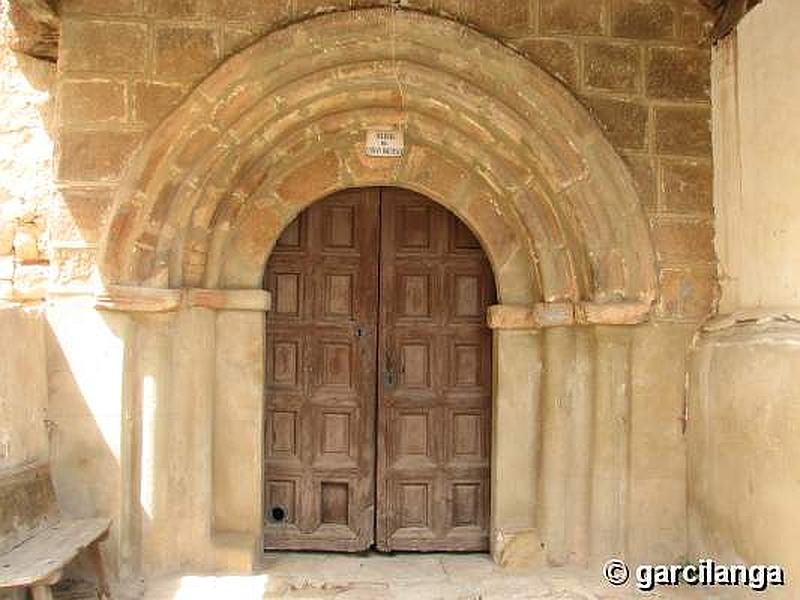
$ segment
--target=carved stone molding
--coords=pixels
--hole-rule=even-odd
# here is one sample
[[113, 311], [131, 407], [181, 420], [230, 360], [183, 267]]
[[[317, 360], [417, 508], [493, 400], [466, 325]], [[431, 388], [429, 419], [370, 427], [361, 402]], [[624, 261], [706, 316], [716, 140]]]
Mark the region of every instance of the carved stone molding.
[[642, 323], [648, 320], [651, 307], [648, 303], [631, 302], [599, 303], [582, 302], [578, 303], [563, 302], [565, 303], [541, 303], [531, 306], [509, 305], [495, 305], [489, 308], [487, 319], [488, 326], [492, 329], [513, 330], [528, 330], [552, 327], [580, 325], [630, 325]]
[[271, 310], [271, 296], [269, 292], [262, 290], [249, 289], [241, 290], [209, 289], [190, 288], [185, 291], [188, 304], [193, 307], [200, 307], [218, 310], [229, 310], [258, 311], [265, 312]]
[[258, 311], [265, 312], [271, 309], [271, 297], [268, 291], [251, 289], [241, 290], [211, 289], [190, 288], [184, 289], [170, 289], [118, 286], [109, 286], [105, 291], [95, 294], [95, 307], [100, 310], [120, 312], [137, 312], [152, 313], [175, 312], [182, 306], [220, 310]]
[[728, 314], [717, 315], [704, 323], [702, 327], [702, 332], [711, 333], [731, 329], [745, 325], [761, 325], [775, 323], [785, 323], [796, 324], [800, 323], [800, 308], [794, 307], [758, 308], [746, 309]]

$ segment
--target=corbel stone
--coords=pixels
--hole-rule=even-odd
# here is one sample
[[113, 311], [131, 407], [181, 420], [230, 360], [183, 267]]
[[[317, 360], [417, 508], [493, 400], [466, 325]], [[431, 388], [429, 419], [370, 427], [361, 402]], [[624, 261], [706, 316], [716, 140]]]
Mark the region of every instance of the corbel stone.
[[49, 2], [45, 0], [12, 0], [12, 5], [23, 11], [32, 22], [33, 26], [22, 27], [11, 40], [11, 49], [35, 58], [47, 60], [53, 62], [57, 61], [60, 32], [60, 18]]

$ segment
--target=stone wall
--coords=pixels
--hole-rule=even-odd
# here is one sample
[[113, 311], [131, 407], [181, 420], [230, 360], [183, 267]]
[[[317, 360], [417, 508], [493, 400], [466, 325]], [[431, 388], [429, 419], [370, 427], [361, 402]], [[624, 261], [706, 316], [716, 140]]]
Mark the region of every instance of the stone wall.
[[735, 34], [724, 40], [714, 52], [714, 127], [716, 172], [717, 248], [721, 263], [721, 312], [728, 313], [748, 308], [783, 308], [800, 306], [800, 271], [797, 266], [800, 255], [797, 240], [800, 235], [800, 216], [797, 211], [797, 191], [800, 186], [800, 147], [797, 142], [800, 129], [800, 106], [795, 100], [800, 88], [800, 72], [784, 67], [800, 57], [800, 43], [783, 24], [800, 17], [800, 5], [790, 0], [779, 0], [758, 6], [740, 24]]
[[3, 350], [0, 362], [0, 471], [17, 467], [28, 463], [48, 461], [48, 434], [46, 426], [47, 410], [47, 393], [45, 339], [42, 313], [37, 310], [25, 310], [15, 307], [0, 307], [0, 346]]
[[722, 314], [706, 326], [696, 340], [690, 389], [689, 420], [689, 485], [690, 551], [694, 557], [710, 556], [753, 564], [774, 563], [786, 566], [790, 587], [772, 592], [775, 597], [797, 597], [796, 575], [800, 570], [796, 500], [800, 491], [800, 443], [797, 433], [799, 399], [795, 383], [798, 366], [798, 317], [800, 313], [797, 239], [800, 234], [800, 212], [798, 208], [800, 115], [796, 99], [800, 91], [800, 73], [786, 66], [800, 62], [800, 45], [792, 25], [800, 20], [800, 4], [792, 0], [771, 0], [755, 7], [740, 23], [737, 29], [715, 48], [713, 58], [716, 245], [721, 262]]
[[[498, 5], [464, 0], [407, 0], [401, 6], [442, 14], [466, 23], [511, 45], [563, 82], [590, 110], [630, 166], [650, 221], [659, 262], [662, 295], [658, 302], [658, 314], [662, 319], [695, 322], [710, 312], [716, 295], [711, 196], [709, 77], [709, 48], [704, 41], [711, 19], [695, 0], [619, 0], [596, 2], [577, 0], [509, 0]], [[59, 63], [59, 144], [57, 177], [64, 191], [51, 217], [56, 286], [79, 286], [96, 284], [95, 251], [114, 189], [136, 147], [197, 83], [229, 56], [275, 27], [323, 12], [379, 4], [372, 2], [282, 0], [278, 2], [212, 2], [208, 1], [103, 3], [80, 0], [64, 0], [61, 56]]]
[[[730, 564], [779, 564], [785, 568], [789, 586], [785, 589], [770, 589], [769, 597], [797, 598], [796, 574], [800, 571], [800, 552], [796, 543], [800, 536], [800, 524], [796, 516], [797, 499], [800, 495], [800, 444], [797, 437], [800, 414], [796, 377], [800, 364], [800, 329], [797, 322], [779, 322], [742, 324], [704, 333], [698, 342], [693, 362], [689, 415], [689, 548], [692, 559], [711, 558]], [[751, 595], [742, 590], [742, 597]]]
[[0, 0], [0, 151], [0, 350], [0, 470], [11, 469], [26, 463], [46, 461], [48, 457], [47, 433], [45, 425], [47, 406], [46, 360], [42, 311], [35, 307], [21, 308], [19, 303], [40, 302], [46, 291], [48, 272], [47, 212], [53, 195], [54, 185], [50, 166], [53, 149], [50, 89], [55, 79], [55, 66], [50, 62], [35, 59], [13, 50], [29, 32], [30, 24], [25, 21], [24, 15], [10, 6], [7, 0]]
[[51, 167], [53, 148], [53, 116], [51, 91], [55, 84], [55, 65], [51, 62], [34, 58], [13, 50], [30, 34], [31, 25], [25, 14], [6, 0], [0, 0], [0, 127], [0, 301], [40, 301], [45, 295], [48, 282], [49, 246], [47, 232], [47, 214], [54, 196], [54, 186]]

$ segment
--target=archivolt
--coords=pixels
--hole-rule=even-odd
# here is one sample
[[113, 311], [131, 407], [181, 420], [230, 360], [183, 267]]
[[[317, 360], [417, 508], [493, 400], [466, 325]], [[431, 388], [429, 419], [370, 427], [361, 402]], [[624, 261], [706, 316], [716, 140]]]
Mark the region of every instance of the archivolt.
[[[655, 291], [654, 256], [644, 215], [625, 165], [585, 111], [558, 82], [504, 46], [456, 23], [414, 12], [377, 9], [325, 15], [276, 31], [221, 65], [149, 138], [120, 187], [103, 248], [102, 273], [108, 283], [165, 287], [258, 287], [273, 242], [288, 222], [307, 205], [340, 188], [373, 185], [395, 185], [421, 191], [451, 209], [475, 230], [494, 265], [502, 302], [579, 300], [651, 302]], [[368, 159], [363, 155], [366, 129], [399, 125], [405, 132], [407, 152], [402, 159]]]

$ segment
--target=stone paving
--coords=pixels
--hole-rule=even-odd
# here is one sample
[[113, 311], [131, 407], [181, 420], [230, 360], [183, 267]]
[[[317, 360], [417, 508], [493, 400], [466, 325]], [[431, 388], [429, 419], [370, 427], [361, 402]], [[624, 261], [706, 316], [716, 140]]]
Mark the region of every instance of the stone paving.
[[630, 588], [614, 588], [602, 581], [601, 573], [571, 568], [544, 568], [526, 572], [505, 570], [494, 564], [487, 555], [465, 554], [447, 554], [343, 555], [319, 553], [282, 553], [266, 555], [262, 574], [247, 576], [186, 575], [166, 577], [146, 582], [138, 590], [131, 587], [118, 594], [121, 600], [203, 600], [207, 599], [256, 600], [288, 599], [385, 600], [441, 600], [593, 599], [662, 598], [720, 600], [727, 597], [701, 590], [664, 590], [645, 595]]

